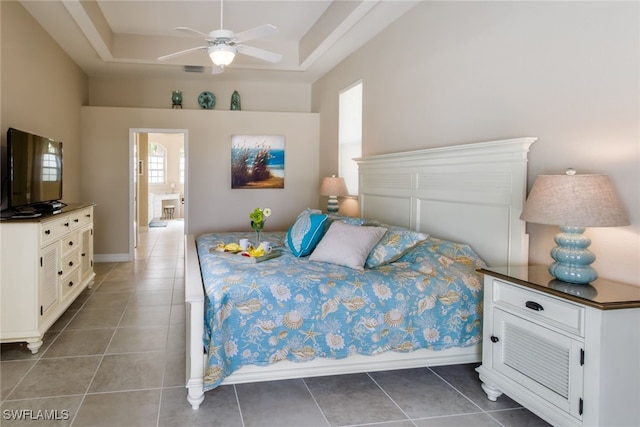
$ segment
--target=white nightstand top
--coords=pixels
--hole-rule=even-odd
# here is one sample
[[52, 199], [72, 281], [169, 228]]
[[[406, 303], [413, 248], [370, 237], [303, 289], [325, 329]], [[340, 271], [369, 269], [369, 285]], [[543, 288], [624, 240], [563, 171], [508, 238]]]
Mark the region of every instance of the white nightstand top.
[[480, 272], [501, 279], [509, 281], [549, 294], [554, 295], [602, 310], [633, 308], [640, 308], [640, 287], [604, 279], [598, 279], [587, 285], [578, 285], [565, 282], [556, 279], [550, 275], [546, 266], [526, 266], [522, 267], [496, 267], [480, 269]]

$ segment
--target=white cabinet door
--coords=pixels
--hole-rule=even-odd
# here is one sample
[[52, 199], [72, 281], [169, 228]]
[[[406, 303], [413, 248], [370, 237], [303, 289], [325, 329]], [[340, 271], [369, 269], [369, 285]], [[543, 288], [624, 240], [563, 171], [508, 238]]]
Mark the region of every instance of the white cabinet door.
[[80, 233], [81, 235], [80, 240], [81, 238], [81, 279], [83, 283], [93, 275], [93, 230], [92, 226], [83, 229]]
[[38, 300], [40, 320], [46, 318], [50, 312], [54, 311], [58, 300], [58, 283], [60, 268], [59, 264], [60, 243], [56, 242], [41, 249], [40, 254], [40, 271], [38, 289]]
[[499, 309], [494, 309], [493, 335], [491, 338], [493, 366], [496, 371], [519, 383], [536, 394], [578, 419], [582, 419], [582, 407], [584, 364], [584, 347], [582, 342], [539, 325]]

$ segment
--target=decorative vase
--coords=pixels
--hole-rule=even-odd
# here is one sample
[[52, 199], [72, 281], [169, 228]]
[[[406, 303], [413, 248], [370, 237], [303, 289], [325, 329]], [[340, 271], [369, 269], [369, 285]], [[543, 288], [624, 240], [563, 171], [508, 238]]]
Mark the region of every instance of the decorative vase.
[[231, 105], [230, 109], [240, 111], [241, 109], [241, 105], [240, 96], [238, 92], [234, 91], [231, 98]]
[[260, 245], [261, 239], [261, 229], [257, 229], [255, 230], [256, 236], [256, 241], [254, 247], [256, 248]]
[[172, 94], [172, 108], [182, 108], [182, 92], [180, 91], [173, 91]]

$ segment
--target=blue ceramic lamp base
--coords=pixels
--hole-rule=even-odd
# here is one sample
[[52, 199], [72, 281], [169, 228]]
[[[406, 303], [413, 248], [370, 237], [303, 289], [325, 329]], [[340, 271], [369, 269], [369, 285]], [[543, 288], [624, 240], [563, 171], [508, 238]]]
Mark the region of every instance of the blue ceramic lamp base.
[[339, 205], [338, 200], [336, 196], [329, 196], [327, 208], [327, 212], [330, 213], [337, 213], [339, 210]]
[[551, 257], [556, 261], [549, 266], [550, 274], [560, 280], [565, 282], [577, 284], [588, 284], [595, 280], [598, 276], [596, 270], [589, 265], [595, 261], [595, 255], [587, 249], [591, 242], [589, 238], [583, 234], [586, 228], [580, 227], [576, 227], [560, 226], [561, 233], [557, 234], [554, 239], [558, 246], [551, 250]]

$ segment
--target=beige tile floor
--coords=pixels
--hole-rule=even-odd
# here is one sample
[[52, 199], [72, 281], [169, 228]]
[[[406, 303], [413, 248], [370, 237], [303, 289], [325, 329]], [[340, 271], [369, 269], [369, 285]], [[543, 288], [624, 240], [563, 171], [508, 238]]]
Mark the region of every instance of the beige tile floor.
[[[142, 234], [135, 261], [122, 263], [98, 263], [95, 267], [97, 275], [94, 287], [84, 292], [45, 336], [45, 343], [38, 354], [32, 355], [23, 344], [1, 344], [0, 349], [0, 372], [1, 426], [246, 426], [353, 426], [360, 425], [393, 427], [416, 426], [542, 426], [546, 423], [505, 396], [491, 403], [483, 393], [473, 365], [465, 365], [292, 380], [220, 387], [208, 393], [202, 407], [195, 412], [187, 403], [184, 385], [185, 346], [183, 290], [183, 222], [170, 220], [168, 228], [152, 228]], [[40, 419], [46, 417], [58, 418], [47, 421]]]

